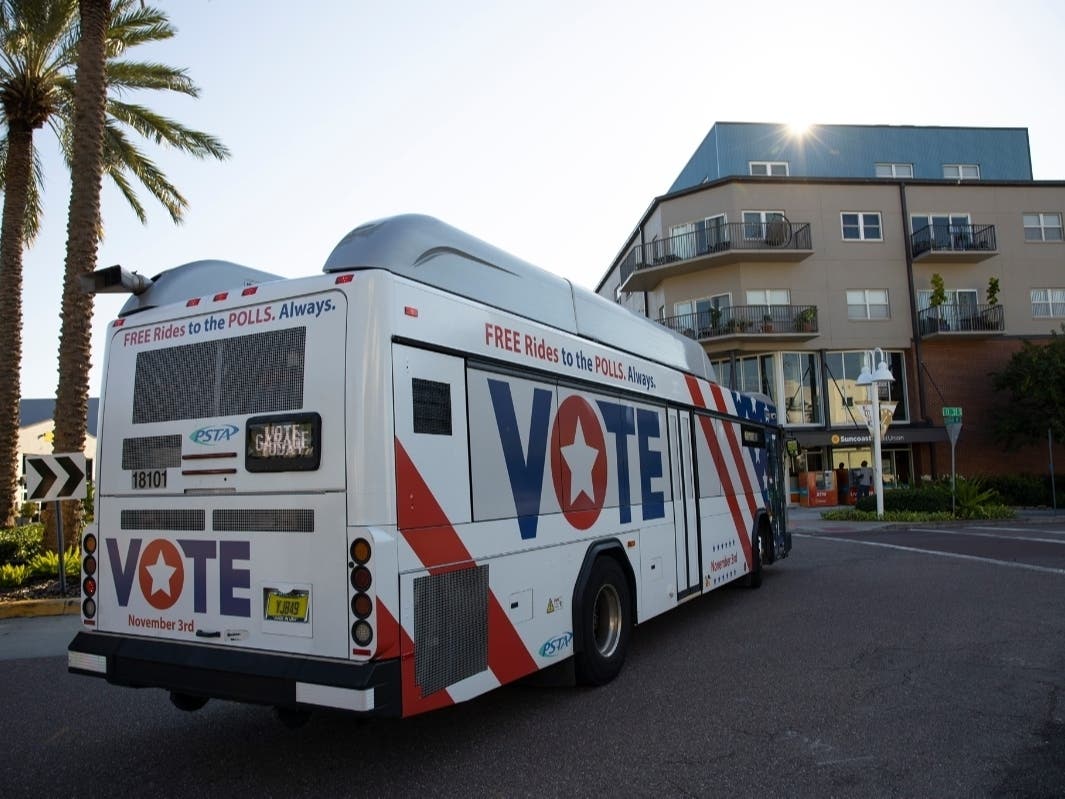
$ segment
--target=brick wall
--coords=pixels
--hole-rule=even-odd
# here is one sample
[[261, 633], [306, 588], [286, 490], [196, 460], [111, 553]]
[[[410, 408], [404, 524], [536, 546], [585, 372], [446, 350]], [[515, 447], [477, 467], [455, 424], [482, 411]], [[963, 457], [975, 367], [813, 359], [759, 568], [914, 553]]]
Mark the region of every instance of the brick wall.
[[[942, 406], [960, 406], [963, 410], [963, 425], [955, 450], [957, 474], [966, 476], [996, 474], [1047, 474], [1049, 466], [1048, 446], [1044, 443], [1010, 451], [1005, 450], [993, 439], [990, 422], [995, 408], [1002, 401], [992, 388], [989, 373], [1002, 370], [1021, 345], [1020, 338], [960, 339], [943, 338], [922, 342], [922, 376], [925, 388], [925, 409], [933, 424], [942, 425]], [[920, 474], [931, 474], [930, 450], [934, 450], [934, 472], [941, 475], [950, 474], [950, 443], [914, 446]], [[1065, 472], [1065, 442], [1055, 442], [1054, 462], [1057, 472]], [[915, 391], [911, 391], [915, 419], [919, 416]]]

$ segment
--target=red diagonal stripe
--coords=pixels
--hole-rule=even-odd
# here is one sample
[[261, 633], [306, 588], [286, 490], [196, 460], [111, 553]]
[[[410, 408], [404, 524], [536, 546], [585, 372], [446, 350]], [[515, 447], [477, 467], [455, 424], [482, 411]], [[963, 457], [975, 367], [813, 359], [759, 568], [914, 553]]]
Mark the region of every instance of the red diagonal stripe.
[[437, 501], [400, 442], [396, 439], [397, 516], [401, 533], [425, 568], [433, 575], [456, 568], [456, 564], [470, 565], [472, 558]]
[[[401, 533], [425, 568], [435, 574], [459, 568], [468, 568], [474, 565], [473, 559], [398, 438], [395, 443], [396, 455], [397, 487]], [[489, 666], [500, 683], [506, 683], [537, 670], [536, 664], [493, 592], [489, 588], [488, 617], [488, 654]], [[421, 526], [414, 529], [404, 529], [404, 521]]]
[[[744, 453], [736, 432], [736, 424], [726, 426], [726, 435], [733, 453], [750, 511], [753, 519], [757, 510], [757, 506]], [[715, 400], [720, 408], [728, 408], [720, 386], [711, 385], [710, 390], [712, 394], [717, 394]]]
[[[721, 444], [714, 432], [712, 419], [702, 415], [696, 415], [698, 419], [720, 479], [734, 524], [735, 531], [745, 558], [746, 566], [749, 571], [752, 567], [752, 551], [748, 531], [745, 530], [746, 524], [733, 486], [731, 474], [727, 466]], [[701, 408], [707, 407], [697, 380], [691, 376], [686, 377], [693, 404]]]

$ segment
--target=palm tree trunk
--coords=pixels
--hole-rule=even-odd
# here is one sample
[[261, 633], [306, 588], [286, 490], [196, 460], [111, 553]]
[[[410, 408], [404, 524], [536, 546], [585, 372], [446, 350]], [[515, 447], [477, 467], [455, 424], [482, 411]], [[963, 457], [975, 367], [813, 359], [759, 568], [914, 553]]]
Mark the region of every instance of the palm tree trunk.
[[[54, 450], [58, 452], [79, 452], [84, 449], [87, 423], [88, 381], [91, 353], [92, 296], [80, 291], [79, 276], [95, 270], [100, 226], [100, 201], [106, 94], [105, 66], [106, 62], [105, 40], [111, 17], [111, 0], [79, 0], [81, 33], [76, 74], [72, 166], [72, 182], [63, 292]], [[81, 526], [81, 502], [64, 502], [64, 529], [72, 542], [79, 539]]]
[[20, 503], [18, 450], [22, 325], [23, 245], [25, 216], [32, 165], [32, 126], [17, 120], [10, 120], [8, 128], [8, 157], [4, 179], [4, 201], [0, 237], [0, 354], [0, 451], [0, 523], [6, 527], [13, 526]]

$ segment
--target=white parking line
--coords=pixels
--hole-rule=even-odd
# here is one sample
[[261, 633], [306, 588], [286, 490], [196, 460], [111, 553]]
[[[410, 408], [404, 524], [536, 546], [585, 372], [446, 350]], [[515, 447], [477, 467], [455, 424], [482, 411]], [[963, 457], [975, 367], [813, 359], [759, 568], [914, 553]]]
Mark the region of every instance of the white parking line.
[[[911, 528], [912, 532], [932, 533], [957, 536], [990, 538], [1000, 540], [1036, 542], [1065, 545], [1065, 540], [1015, 536], [1011, 536], [997, 535], [974, 531], [970, 529], [962, 531], [956, 530], [948, 530], [940, 528]], [[982, 530], [991, 528], [979, 528]]]
[[839, 543], [850, 543], [944, 557], [978, 562], [1046, 573], [1057, 574], [1065, 576], [1065, 569], [1047, 567], [1010, 561], [1005, 561], [956, 553], [947, 552], [869, 541], [865, 541], [835, 536], [830, 537], [803, 533], [793, 533], [793, 537], [802, 538], [808, 538]]
[[[1018, 528], [1012, 527], [982, 526], [978, 529], [1000, 531], [1029, 532], [1033, 529], [1030, 527], [1022, 527]], [[1057, 530], [1044, 528], [1040, 527], [1038, 531], [1042, 534], [1060, 536], [1065, 537], [1065, 530]]]

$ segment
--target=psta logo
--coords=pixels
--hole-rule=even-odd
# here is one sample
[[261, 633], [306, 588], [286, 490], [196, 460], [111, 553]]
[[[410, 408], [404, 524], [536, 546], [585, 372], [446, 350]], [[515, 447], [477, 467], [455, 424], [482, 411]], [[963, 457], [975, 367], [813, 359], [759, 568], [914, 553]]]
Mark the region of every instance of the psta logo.
[[235, 425], [230, 424], [211, 427], [206, 427], [198, 429], [190, 434], [189, 438], [195, 443], [201, 445], [211, 445], [228, 441], [239, 432], [239, 428]]
[[539, 650], [539, 654], [543, 657], [553, 658], [569, 648], [572, 642], [573, 636], [572, 632], [568, 631], [549, 640], [542, 644]]

